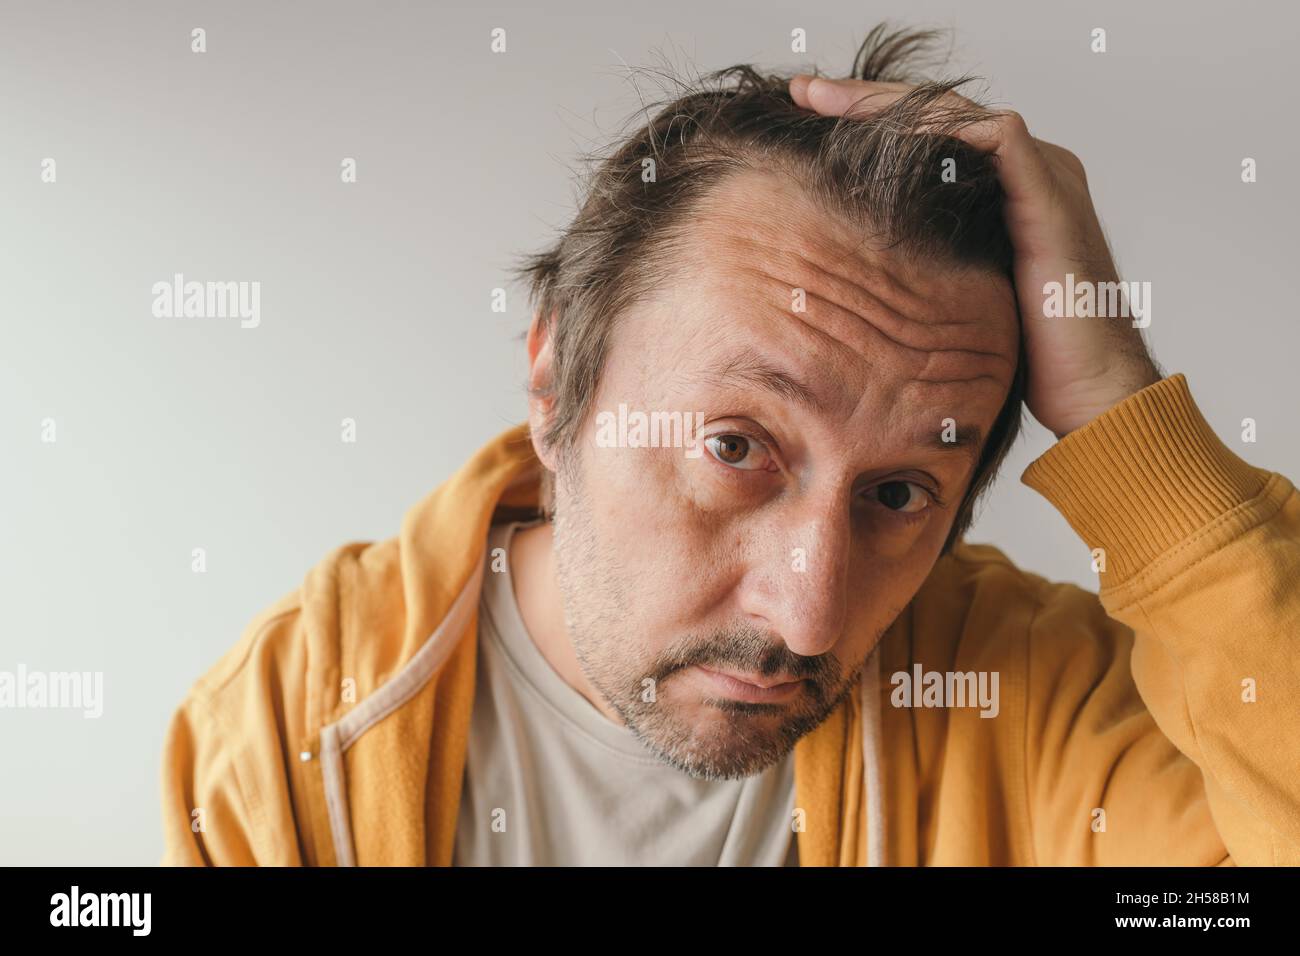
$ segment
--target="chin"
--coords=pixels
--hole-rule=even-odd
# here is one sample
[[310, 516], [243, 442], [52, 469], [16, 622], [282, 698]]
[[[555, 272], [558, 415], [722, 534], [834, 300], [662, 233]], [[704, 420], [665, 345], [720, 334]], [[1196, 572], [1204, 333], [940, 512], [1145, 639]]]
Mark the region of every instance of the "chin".
[[737, 715], [718, 708], [714, 703], [699, 701], [690, 706], [675, 708], [669, 724], [656, 726], [648, 734], [638, 733], [643, 742], [659, 759], [692, 776], [704, 779], [738, 779], [760, 773], [775, 764], [788, 753], [792, 745], [780, 719], [788, 714], [774, 714], [766, 716]]

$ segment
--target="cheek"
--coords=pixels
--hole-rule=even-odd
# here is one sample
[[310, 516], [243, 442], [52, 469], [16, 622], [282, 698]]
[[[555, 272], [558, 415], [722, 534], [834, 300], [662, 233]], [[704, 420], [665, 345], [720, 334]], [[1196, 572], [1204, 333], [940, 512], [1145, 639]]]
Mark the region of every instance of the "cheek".
[[679, 449], [590, 448], [584, 484], [592, 529], [610, 566], [601, 570], [602, 575], [614, 575], [634, 606], [625, 609], [629, 620], [637, 620], [654, 632], [699, 629], [697, 622], [725, 589], [717, 553], [720, 528], [717, 521], [702, 511], [672, 456], [682, 457]]
[[858, 520], [854, 530], [856, 548], [864, 556], [864, 563], [881, 572], [894, 576], [917, 564], [925, 562], [932, 549], [937, 553], [945, 533], [937, 516], [921, 522], [904, 522], [888, 514], [882, 509], [868, 508]]
[[[837, 657], [846, 664], [859, 661], [871, 650], [877, 637], [895, 620], [920, 589], [934, 565], [934, 556], [926, 554], [914, 553], [899, 561], [866, 561], [853, 571], [849, 587], [849, 623], [843, 639], [836, 648]], [[870, 583], [856, 587], [853, 581]]]

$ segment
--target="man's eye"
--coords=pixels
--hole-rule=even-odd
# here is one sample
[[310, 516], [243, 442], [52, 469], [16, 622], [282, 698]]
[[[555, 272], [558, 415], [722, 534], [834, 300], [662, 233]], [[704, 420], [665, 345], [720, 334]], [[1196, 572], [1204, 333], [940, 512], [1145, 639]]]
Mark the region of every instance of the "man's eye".
[[874, 489], [872, 493], [880, 503], [891, 510], [902, 513], [915, 513], [925, 510], [932, 498], [926, 489], [915, 483], [904, 481], [893, 481], [884, 483]]
[[755, 470], [763, 468], [765, 464], [765, 452], [760, 444], [740, 434], [721, 434], [708, 437], [705, 441], [706, 446], [714, 457], [724, 464], [742, 470]]

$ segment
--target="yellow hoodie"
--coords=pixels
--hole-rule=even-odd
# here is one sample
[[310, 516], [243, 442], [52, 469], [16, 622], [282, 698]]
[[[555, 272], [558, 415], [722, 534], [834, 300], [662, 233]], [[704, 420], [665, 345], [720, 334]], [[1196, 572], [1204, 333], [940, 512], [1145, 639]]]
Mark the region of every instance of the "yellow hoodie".
[[[993, 547], [961, 543], [943, 559], [867, 661], [861, 689], [795, 747], [798, 850], [803, 865], [1300, 865], [1300, 497], [1287, 478], [1249, 466], [1213, 435], [1178, 374], [1144, 389], [1056, 444], [1028, 467], [1021, 479], [1059, 509], [1089, 548], [1106, 552], [1100, 596], [1020, 571]], [[537, 504], [538, 466], [523, 426], [498, 437], [406, 515], [399, 538], [339, 548], [308, 574], [303, 586], [254, 619], [239, 643], [197, 682], [172, 719], [165, 745], [162, 783], [167, 865], [448, 865], [451, 861], [474, 689], [478, 597], [490, 521], [526, 517]], [[1001, 702], [995, 719], [981, 718], [979, 708], [899, 706], [902, 680], [919, 666], [926, 672], [997, 672]]]

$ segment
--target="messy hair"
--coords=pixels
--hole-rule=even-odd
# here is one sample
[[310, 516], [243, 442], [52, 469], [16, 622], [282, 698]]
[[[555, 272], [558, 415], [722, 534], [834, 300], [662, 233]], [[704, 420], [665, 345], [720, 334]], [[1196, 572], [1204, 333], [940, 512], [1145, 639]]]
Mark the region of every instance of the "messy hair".
[[[951, 104], [944, 95], [972, 81], [971, 77], [938, 81], [915, 75], [916, 63], [930, 55], [941, 35], [933, 31], [893, 31], [883, 25], [871, 30], [856, 54], [850, 76], [865, 80], [906, 82], [914, 87], [907, 95], [880, 109], [853, 110], [843, 117], [823, 117], [799, 107], [788, 92], [792, 74], [762, 73], [750, 65], [735, 65], [687, 82], [670, 76], [676, 95], [645, 110], [652, 118], [606, 152], [592, 155], [577, 215], [548, 249], [525, 257], [515, 274], [524, 280], [553, 348], [553, 374], [539, 394], [552, 400], [551, 418], [540, 440], [563, 456], [575, 443], [595, 395], [616, 323], [636, 301], [672, 278], [678, 238], [687, 232], [703, 198], [725, 178], [751, 169], [778, 170], [794, 178], [810, 198], [869, 238], [911, 257], [942, 267], [975, 268], [1011, 278], [1012, 248], [1003, 218], [1003, 196], [993, 158], [955, 138], [956, 131], [989, 118], [988, 108], [972, 103]], [[1011, 390], [988, 437], [944, 548], [946, 552], [969, 526], [977, 499], [986, 490], [1019, 431], [1025, 378], [1023, 348]], [[643, 159], [655, 162], [653, 182], [642, 179]], [[947, 160], [955, 160], [956, 177], [940, 176]]]

